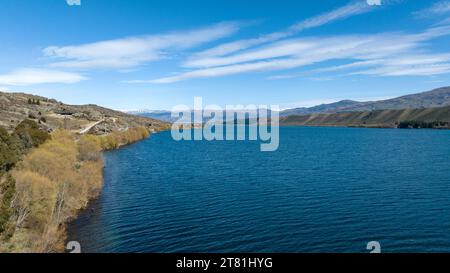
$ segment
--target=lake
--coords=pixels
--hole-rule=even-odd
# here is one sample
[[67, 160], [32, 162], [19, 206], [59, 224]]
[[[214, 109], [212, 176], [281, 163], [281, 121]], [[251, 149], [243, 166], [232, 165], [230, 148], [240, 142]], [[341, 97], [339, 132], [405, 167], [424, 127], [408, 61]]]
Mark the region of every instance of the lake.
[[100, 196], [68, 226], [68, 239], [81, 242], [82, 252], [292, 252], [368, 252], [365, 247], [369, 241], [380, 241], [382, 252], [450, 252], [450, 131], [311, 127], [280, 127], [280, 148], [275, 152], [260, 152], [260, 143], [253, 141], [173, 141], [169, 132], [154, 134], [148, 139], [115, 151], [105, 153], [104, 188]]

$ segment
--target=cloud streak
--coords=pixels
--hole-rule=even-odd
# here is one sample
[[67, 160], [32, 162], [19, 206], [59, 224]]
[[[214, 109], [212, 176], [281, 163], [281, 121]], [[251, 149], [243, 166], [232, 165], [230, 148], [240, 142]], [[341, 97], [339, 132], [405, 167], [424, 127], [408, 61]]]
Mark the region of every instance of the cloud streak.
[[50, 65], [51, 67], [81, 69], [123, 69], [137, 67], [149, 62], [167, 58], [169, 53], [175, 50], [184, 50], [228, 36], [238, 31], [240, 25], [235, 22], [226, 22], [203, 28], [188, 31], [165, 34], [125, 38], [78, 45], [66, 46], [51, 46], [44, 49], [44, 55], [54, 60]]
[[353, 16], [369, 12], [375, 9], [375, 7], [369, 5], [364, 1], [360, 0], [339, 8], [302, 21], [295, 24], [283, 31], [263, 35], [257, 38], [240, 40], [223, 44], [198, 53], [185, 63], [184, 66], [189, 67], [199, 67], [203, 66], [203, 58], [208, 58], [228, 55], [236, 52], [267, 43], [274, 42], [294, 35], [304, 30], [317, 27]]
[[58, 71], [45, 69], [37, 69], [26, 68], [22, 69], [16, 70], [7, 74], [0, 75], [0, 85], [19, 86], [25, 86], [38, 84], [59, 83], [68, 84], [75, 83], [88, 79], [80, 74]]
[[447, 1], [442, 1], [435, 3], [430, 7], [413, 13], [417, 18], [427, 18], [435, 16], [438, 16], [450, 13], [450, 1], [446, 0]]
[[77, 6], [80, 6], [81, 4], [81, 0], [66, 0], [66, 3], [70, 6], [75, 6], [73, 5]]
[[[332, 61], [344, 61], [348, 63], [338, 66], [331, 66], [311, 71], [321, 73], [341, 70], [364, 69], [358, 74], [388, 76], [413, 75], [428, 75], [446, 73], [446, 62], [450, 61], [450, 54], [426, 54], [425, 43], [435, 38], [450, 35], [450, 27], [434, 27], [419, 33], [408, 34], [402, 33], [384, 33], [372, 35], [347, 35], [328, 37], [313, 37], [301, 39], [290, 39], [274, 43], [264, 47], [225, 57], [204, 59], [204, 68], [197, 69], [171, 76], [145, 81], [131, 81], [131, 83], [170, 83], [189, 79], [214, 77], [252, 72], [284, 70]], [[374, 69], [363, 71], [369, 67], [375, 67]], [[281, 77], [271, 79], [282, 79], [283, 75]], [[396, 68], [399, 72], [395, 73]]]

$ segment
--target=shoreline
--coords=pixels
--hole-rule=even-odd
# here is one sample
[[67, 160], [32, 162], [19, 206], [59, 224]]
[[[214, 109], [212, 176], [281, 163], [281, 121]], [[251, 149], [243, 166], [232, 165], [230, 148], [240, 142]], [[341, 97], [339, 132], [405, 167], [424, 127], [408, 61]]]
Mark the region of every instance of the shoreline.
[[14, 191], [12, 197], [16, 200], [13, 205], [13, 214], [9, 215], [5, 224], [8, 228], [0, 238], [0, 252], [11, 253], [62, 253], [66, 252], [68, 228], [71, 222], [75, 221], [84, 210], [88, 209], [93, 200], [97, 199], [103, 191], [105, 163], [103, 156], [105, 152], [119, 149], [149, 138], [151, 134], [157, 132], [145, 127], [133, 127], [126, 131], [116, 132], [101, 136], [91, 135], [81, 135], [62, 130], [54, 132], [49, 140], [29, 151], [9, 173], [13, 186]]
[[102, 185], [100, 189], [96, 193], [96, 194], [89, 198], [88, 202], [85, 207], [78, 210], [74, 216], [64, 223], [63, 232], [63, 236], [62, 240], [63, 246], [59, 252], [65, 253], [70, 250], [66, 248], [69, 241], [68, 235], [69, 231], [69, 226], [78, 219], [81, 214], [91, 210], [91, 206], [92, 206], [94, 201], [98, 200], [102, 194], [105, 181], [104, 179], [105, 163], [103, 157], [104, 153], [119, 150], [125, 147], [133, 145], [146, 140], [150, 138], [154, 134], [161, 132], [162, 131], [155, 131], [150, 133], [147, 137], [131, 142], [127, 143], [123, 143], [118, 146], [114, 149], [103, 150], [101, 151], [102, 157]]
[[[287, 175], [294, 174], [286, 183], [295, 190], [294, 194], [288, 193], [279, 186], [278, 192], [287, 198], [280, 198], [285, 206], [280, 206], [275, 202], [268, 202], [272, 209], [277, 209], [279, 217], [277, 223], [285, 223], [283, 208], [297, 208], [298, 198], [302, 194], [316, 191], [318, 198], [334, 197], [333, 191], [329, 191], [328, 187], [339, 189], [339, 185], [348, 183], [357, 189], [365, 189], [369, 185], [375, 184], [387, 191], [381, 191], [381, 195], [397, 200], [397, 195], [392, 195], [389, 189], [402, 181], [402, 186], [409, 187], [409, 180], [405, 180], [404, 171], [410, 170], [410, 165], [393, 165], [378, 154], [392, 152], [392, 147], [400, 148], [393, 155], [403, 162], [410, 162], [410, 157], [418, 154], [409, 148], [429, 138], [437, 138], [439, 145], [428, 142], [425, 151], [434, 146], [437, 152], [441, 145], [448, 142], [447, 133], [438, 131], [406, 132], [380, 130], [322, 129], [281, 128], [282, 134], [286, 132], [287, 147], [300, 147], [293, 152], [300, 160], [305, 152], [304, 147], [308, 147], [309, 154], [315, 154], [319, 160], [305, 160], [291, 161], [289, 165], [264, 163], [265, 158], [257, 157], [264, 168], [254, 168], [249, 179], [242, 184], [240, 166], [252, 161], [252, 157], [247, 157], [242, 161], [233, 163], [237, 170], [228, 176], [230, 185], [244, 185], [242, 190], [259, 191], [263, 192], [250, 199], [228, 187], [221, 187], [217, 195], [219, 199], [211, 199], [208, 188], [223, 184], [223, 175], [213, 176], [207, 185], [201, 176], [185, 181], [182, 175], [191, 169], [184, 163], [191, 159], [202, 170], [209, 170], [211, 166], [227, 166], [228, 157], [219, 157], [218, 162], [204, 164], [200, 156], [205, 150], [189, 144], [190, 156], [172, 165], [174, 153], [162, 157], [157, 155], [173, 145], [167, 132], [148, 142], [141, 143], [121, 151], [115, 151], [105, 156], [105, 182], [103, 191], [97, 199], [92, 199], [86, 210], [80, 211], [79, 220], [68, 226], [68, 240], [80, 241], [83, 253], [120, 252], [161, 252], [179, 249], [183, 251], [208, 249], [212, 246], [216, 249], [226, 249], [228, 240], [234, 240], [233, 235], [220, 237], [227, 230], [216, 229], [220, 220], [233, 212], [240, 216], [241, 222], [229, 229], [240, 230], [241, 224], [251, 222], [248, 227], [256, 226], [248, 218], [247, 208], [256, 211], [260, 208], [261, 201], [274, 197], [272, 179], [266, 178], [268, 174]], [[327, 207], [318, 206], [312, 217], [307, 219], [307, 224], [316, 225], [329, 232], [328, 225], [315, 219], [321, 219], [326, 208], [332, 208], [333, 202]], [[231, 193], [239, 197], [238, 202], [252, 202], [243, 211], [240, 206], [230, 206], [234, 209], [224, 212], [220, 208], [229, 201], [227, 197]], [[393, 166], [385, 177], [395, 176], [388, 186], [376, 183], [380, 178], [376, 176], [367, 175], [367, 169], [376, 174], [387, 166]], [[359, 197], [351, 199], [337, 197], [336, 202], [348, 209], [361, 203]], [[418, 181], [429, 176], [430, 165], [418, 170], [424, 176], [410, 176], [422, 186], [418, 193], [427, 186]], [[198, 215], [210, 216], [196, 211], [208, 213], [208, 204], [213, 204], [214, 215], [211, 217], [219, 222], [197, 220]], [[237, 143], [226, 144], [218, 143], [218, 153], [232, 149], [237, 157], [242, 151], [232, 148]], [[204, 237], [196, 237], [197, 232], [178, 235], [178, 230], [185, 230], [191, 227], [203, 228]], [[199, 200], [192, 208], [184, 210], [190, 203], [188, 196], [202, 188]], [[368, 208], [378, 212], [372, 205], [371, 201], [367, 201], [364, 208], [355, 214], [366, 220]], [[309, 208], [315, 197], [301, 201], [299, 211]], [[346, 209], [336, 213], [336, 218], [330, 218], [330, 222], [340, 224], [341, 214], [352, 210]], [[163, 172], [168, 165], [181, 168], [180, 172], [169, 174]], [[262, 244], [250, 242], [243, 240], [245, 249], [260, 247]], [[181, 197], [171, 185], [178, 185], [187, 190]], [[439, 173], [435, 176], [437, 181], [449, 176], [439, 167]], [[331, 180], [327, 180], [329, 173], [347, 169], [351, 172], [343, 171]], [[284, 152], [273, 154], [279, 163], [287, 157]], [[300, 184], [294, 180], [307, 171], [304, 181], [309, 182]], [[352, 238], [351, 234], [338, 232], [336, 236], [342, 239]], [[305, 218], [295, 216], [291, 219], [293, 227]], [[211, 245], [207, 241], [200, 238], [217, 238], [217, 244]], [[370, 187], [363, 193], [365, 197], [373, 196]], [[335, 166], [343, 157], [348, 159], [344, 165]], [[386, 220], [386, 236], [389, 236], [390, 221]], [[290, 251], [299, 245], [289, 245], [282, 251]], [[185, 212], [186, 218], [180, 217], [178, 222], [170, 221]], [[139, 208], [139, 218], [134, 214], [130, 208]], [[306, 145], [298, 145], [300, 139], [309, 139]], [[368, 145], [367, 140], [377, 139], [376, 145]], [[263, 241], [265, 237], [263, 232], [254, 232]], [[323, 238], [313, 242], [327, 244], [327, 239]], [[297, 234], [296, 240], [307, 239], [301, 234]], [[252, 183], [255, 177], [261, 178], [261, 183]], [[161, 237], [157, 230], [169, 230]], [[387, 140], [393, 140], [395, 146], [386, 145]], [[438, 152], [436, 158], [445, 158], [445, 154]], [[380, 210], [385, 215], [395, 217], [388, 211]], [[166, 200], [173, 200], [177, 204], [175, 208]], [[344, 222], [349, 227], [355, 227], [354, 222]], [[317, 191], [317, 184], [328, 191]], [[260, 214], [255, 214], [254, 221], [260, 221]], [[165, 214], [170, 209], [181, 213]], [[252, 151], [254, 147], [246, 146], [246, 152]], [[154, 186], [165, 185], [156, 192]], [[142, 169], [152, 170], [149, 172], [136, 172]], [[220, 168], [225, 175], [228, 169]], [[152, 172], [157, 174], [149, 180]], [[319, 137], [325, 141], [319, 141], [314, 137]], [[264, 247], [270, 248], [271, 244], [267, 243]], [[333, 149], [333, 153], [328, 152], [328, 148]], [[169, 180], [173, 183], [160, 183]], [[309, 251], [306, 245], [303, 251]], [[160, 144], [156, 149], [154, 143]], [[294, 151], [288, 148], [283, 151]], [[128, 179], [134, 183], [126, 183]], [[190, 241], [196, 243], [186, 245]], [[417, 166], [423, 166], [420, 161]], [[133, 244], [127, 244], [131, 239]], [[229, 244], [230, 248], [237, 247]], [[352, 194], [344, 189], [345, 193]], [[394, 133], [394, 138], [389, 132]], [[365, 178], [370, 177], [369, 182]], [[439, 184], [436, 189], [443, 185]]]
[[375, 126], [354, 125], [329, 125], [325, 124], [319, 125], [291, 124], [281, 124], [280, 127], [325, 127], [346, 128], [351, 128], [372, 129], [391, 129], [396, 130], [394, 129], [405, 130], [450, 130], [450, 128], [444, 128], [446, 127], [440, 128], [402, 128], [391, 126], [373, 125]]

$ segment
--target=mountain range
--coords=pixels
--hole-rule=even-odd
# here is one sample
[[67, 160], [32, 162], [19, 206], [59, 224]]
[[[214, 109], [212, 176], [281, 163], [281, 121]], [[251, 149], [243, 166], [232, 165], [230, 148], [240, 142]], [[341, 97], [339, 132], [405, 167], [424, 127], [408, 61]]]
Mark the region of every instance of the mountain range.
[[[304, 107], [289, 109], [280, 112], [280, 117], [294, 116], [301, 116], [315, 114], [327, 114], [374, 111], [378, 110], [411, 109], [436, 108], [450, 105], [450, 87], [442, 87], [430, 91], [402, 96], [400, 97], [384, 100], [363, 102], [351, 100], [343, 100], [328, 104], [323, 104], [311, 107]], [[145, 110], [139, 111], [130, 111], [128, 113], [156, 119], [168, 122], [172, 122], [176, 120], [176, 118], [171, 118], [171, 111], [159, 110], [157, 111]]]
[[408, 95], [386, 100], [362, 102], [350, 100], [344, 100], [337, 102], [328, 104], [324, 104], [308, 108], [297, 108], [286, 110], [281, 112], [279, 116], [301, 115], [316, 114], [333, 113], [356, 112], [395, 109], [411, 109], [432, 108], [446, 106], [450, 105], [450, 87], [444, 87], [425, 92]]

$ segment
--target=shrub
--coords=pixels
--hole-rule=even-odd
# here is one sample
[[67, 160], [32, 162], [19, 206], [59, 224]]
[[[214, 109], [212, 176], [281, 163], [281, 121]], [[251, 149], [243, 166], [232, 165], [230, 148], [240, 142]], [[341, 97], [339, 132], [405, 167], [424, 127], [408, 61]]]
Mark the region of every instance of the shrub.
[[6, 130], [0, 127], [0, 172], [6, 172], [10, 170], [18, 160], [20, 152], [19, 145], [16, 139], [10, 136]]
[[113, 133], [106, 136], [100, 137], [101, 148], [104, 150], [110, 150], [115, 149], [119, 147], [119, 142], [115, 134]]
[[77, 146], [78, 146], [78, 159], [81, 161], [97, 161], [101, 159], [101, 149], [99, 141], [97, 137], [90, 135], [85, 135], [80, 138], [80, 139]]
[[28, 119], [24, 119], [15, 129], [13, 135], [21, 141], [24, 148], [27, 149], [38, 146], [46, 141], [50, 139], [50, 135], [45, 131], [40, 129], [38, 124], [34, 121]]
[[38, 148], [32, 150], [24, 159], [22, 163], [21, 161], [20, 167], [37, 173], [59, 183], [68, 177], [71, 178], [71, 173], [68, 173], [74, 166], [77, 156], [77, 146], [70, 134], [62, 131], [57, 131], [53, 136], [54, 139], [42, 145]]
[[100, 145], [103, 150], [109, 150], [116, 149], [121, 146], [129, 144], [148, 137], [150, 134], [147, 128], [143, 127], [134, 127], [136, 128], [131, 128], [126, 131], [119, 131], [113, 132], [108, 135], [100, 137]]
[[[52, 219], [52, 213], [55, 207], [57, 195], [57, 189], [52, 181], [46, 177], [34, 172], [27, 170], [22, 170], [14, 173], [16, 182], [17, 198], [16, 208], [20, 208], [20, 211], [28, 212], [27, 213], [26, 217], [22, 223], [28, 228], [39, 232], [43, 232], [45, 227], [49, 224]], [[17, 215], [21, 218], [25, 217], [25, 215]]]
[[12, 212], [11, 203], [15, 194], [15, 181], [10, 174], [5, 175], [6, 177], [3, 181], [2, 176], [0, 173], [0, 234], [3, 234], [8, 228], [9, 222]]

